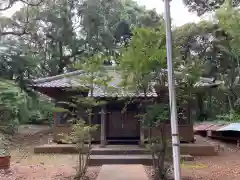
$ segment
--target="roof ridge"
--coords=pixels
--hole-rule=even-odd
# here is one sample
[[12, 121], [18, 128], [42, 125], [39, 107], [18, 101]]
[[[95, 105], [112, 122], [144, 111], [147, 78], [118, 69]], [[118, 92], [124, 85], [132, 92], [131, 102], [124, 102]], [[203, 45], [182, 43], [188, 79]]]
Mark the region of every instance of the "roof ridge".
[[85, 72], [82, 70], [76, 70], [78, 71], [74, 71], [58, 75], [48, 77], [44, 78], [41, 78], [33, 80], [31, 81], [35, 84], [36, 83], [42, 83], [46, 82], [60, 79], [66, 76], [72, 76], [79, 75]]

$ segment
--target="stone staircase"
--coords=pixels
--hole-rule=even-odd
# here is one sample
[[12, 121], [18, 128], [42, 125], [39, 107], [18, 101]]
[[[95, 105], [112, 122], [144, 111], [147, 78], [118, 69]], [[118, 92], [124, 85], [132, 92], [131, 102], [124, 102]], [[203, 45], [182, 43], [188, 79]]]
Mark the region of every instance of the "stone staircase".
[[[147, 149], [134, 145], [109, 145], [103, 148], [97, 147], [93, 148], [91, 153], [89, 165], [94, 166], [100, 166], [106, 164], [134, 164], [151, 165], [152, 163], [152, 157], [150, 153]], [[182, 154], [181, 159], [185, 161], [193, 161], [195, 157], [188, 155], [183, 155]]]

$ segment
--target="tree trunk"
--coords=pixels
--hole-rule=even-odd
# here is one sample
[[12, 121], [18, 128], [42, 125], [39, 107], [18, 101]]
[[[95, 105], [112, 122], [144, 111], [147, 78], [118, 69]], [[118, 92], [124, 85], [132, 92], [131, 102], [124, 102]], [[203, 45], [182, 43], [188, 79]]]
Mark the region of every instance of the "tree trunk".
[[62, 74], [65, 66], [65, 63], [63, 57], [63, 51], [62, 42], [59, 42], [59, 57], [60, 55], [59, 60], [59, 68], [57, 72], [59, 73], [57, 74]]
[[166, 133], [166, 129], [165, 125], [166, 127], [165, 123], [164, 123], [161, 129], [161, 136], [162, 140], [161, 140], [163, 145], [162, 148], [160, 155], [161, 154], [159, 165], [160, 167], [160, 177], [163, 178], [165, 177], [164, 171], [165, 165], [165, 159], [167, 144]]

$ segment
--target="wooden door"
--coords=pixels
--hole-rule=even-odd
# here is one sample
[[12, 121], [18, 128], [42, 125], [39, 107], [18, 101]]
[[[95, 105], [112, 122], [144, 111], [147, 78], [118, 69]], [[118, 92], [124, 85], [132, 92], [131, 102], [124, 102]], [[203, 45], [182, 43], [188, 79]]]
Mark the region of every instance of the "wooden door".
[[140, 127], [139, 122], [136, 117], [135, 118], [136, 113], [130, 111], [130, 112], [121, 113], [120, 111], [117, 111], [109, 113], [107, 120], [108, 127], [107, 128], [107, 137], [110, 138], [136, 138], [140, 136]]
[[136, 138], [140, 136], [140, 127], [138, 119], [134, 116], [136, 116], [136, 113], [132, 111], [129, 111], [127, 112], [122, 115], [123, 129], [123, 133], [124, 135], [122, 136], [132, 138]]
[[113, 111], [115, 112], [110, 112], [107, 117], [107, 138], [116, 138], [120, 136], [122, 130], [121, 117], [121, 112], [117, 111]]

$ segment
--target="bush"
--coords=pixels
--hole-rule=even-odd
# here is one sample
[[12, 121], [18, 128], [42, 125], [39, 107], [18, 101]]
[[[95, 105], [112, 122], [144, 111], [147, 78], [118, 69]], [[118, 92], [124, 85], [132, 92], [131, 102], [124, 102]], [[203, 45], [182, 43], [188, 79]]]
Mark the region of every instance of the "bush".
[[170, 151], [168, 151], [168, 149], [170, 142], [166, 137], [166, 128], [163, 126], [160, 131], [162, 136], [160, 137], [152, 137], [150, 141], [147, 146], [147, 147], [150, 151], [152, 155], [154, 174], [154, 179], [159, 180], [159, 179], [164, 180], [168, 179], [173, 176], [172, 175], [171, 170], [169, 174], [169, 169], [171, 169], [172, 165], [172, 152]]
[[23, 91], [12, 81], [4, 80], [0, 80], [0, 104], [1, 110], [0, 108], [1, 114], [0, 125], [4, 127], [10, 127], [14, 130], [16, 126], [27, 121], [29, 117], [28, 100], [29, 102], [30, 97]]
[[41, 97], [40, 96], [36, 102], [35, 100], [35, 103], [30, 111], [30, 116], [27, 123], [30, 124], [52, 124], [54, 116], [54, 112], [56, 111], [56, 108], [55, 108], [53, 103], [52, 102]]
[[217, 117], [218, 121], [235, 122], [239, 122], [240, 120], [240, 113], [239, 113], [236, 111], [230, 111], [229, 113], [222, 115], [218, 115]]
[[[72, 125], [72, 133], [71, 131], [70, 135], [66, 135], [64, 136], [63, 141], [70, 143], [76, 143], [76, 148], [78, 152], [79, 158], [78, 156], [79, 165], [78, 163], [77, 173], [75, 177], [75, 179], [80, 179], [84, 178], [85, 175], [88, 167], [90, 157], [91, 147], [91, 140], [92, 142], [91, 136], [92, 138], [91, 134], [97, 130], [97, 126], [96, 125], [94, 126], [88, 125], [82, 120], [78, 120], [77, 123]], [[85, 142], [87, 141], [89, 142], [86, 146]]]
[[172, 166], [171, 156], [172, 158], [172, 153], [170, 153], [167, 149], [169, 144], [169, 140], [167, 137], [166, 126], [170, 117], [169, 109], [167, 105], [163, 104], [156, 104], [152, 106], [151, 106], [147, 109], [147, 113], [144, 119], [144, 123], [146, 127], [148, 127], [149, 131], [151, 131], [151, 129], [155, 127], [159, 128], [160, 133], [160, 137], [153, 137], [151, 133], [149, 133], [148, 137], [149, 141], [147, 146], [151, 153], [152, 154], [153, 166], [154, 172], [155, 170], [154, 177], [156, 179], [165, 179], [169, 177], [168, 170], [170, 169], [168, 168]]

